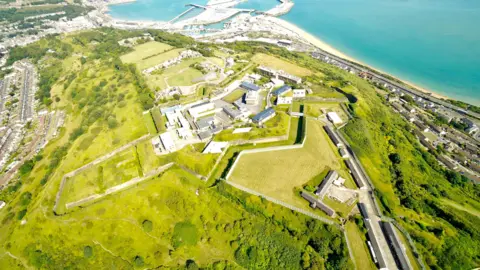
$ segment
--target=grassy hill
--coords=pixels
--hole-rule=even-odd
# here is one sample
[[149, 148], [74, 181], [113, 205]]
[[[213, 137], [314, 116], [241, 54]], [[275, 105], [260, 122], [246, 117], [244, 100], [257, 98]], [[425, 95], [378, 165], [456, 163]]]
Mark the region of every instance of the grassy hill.
[[[151, 120], [159, 115], [142, 114], [153, 106], [153, 93], [135, 66], [121, 62], [120, 56], [134, 52], [131, 48], [120, 46], [118, 41], [126, 38], [140, 36], [143, 32], [100, 29], [61, 36], [49, 37], [31, 45], [13, 50], [10, 61], [28, 58], [38, 66], [40, 75], [39, 89], [37, 96], [42, 108], [66, 111], [65, 125], [58, 136], [52, 141], [28, 164], [32, 165], [0, 193], [0, 200], [5, 200], [8, 205], [0, 211], [0, 269], [21, 269], [25, 268], [48, 269], [101, 269], [106, 268], [129, 269], [160, 268], [271, 269], [349, 269], [353, 268], [342, 232], [338, 229], [236, 190], [220, 182], [210, 187], [190, 172], [206, 174], [212, 167], [214, 155], [200, 155], [196, 146], [162, 158], [154, 156], [148, 137], [156, 133]], [[120, 183], [131, 177], [171, 161], [177, 162], [184, 167], [177, 166], [125, 190], [66, 212], [53, 210], [56, 197], [63, 176], [128, 143], [146, 135], [146, 140], [90, 168], [70, 179], [73, 183], [66, 194], [76, 199], [94, 193], [112, 183]], [[156, 41], [178, 49], [188, 48], [196, 42], [183, 36], [151, 31]], [[208, 45], [198, 43], [196, 49], [209, 58]]]
[[[50, 37], [23, 48], [14, 48], [9, 62], [27, 57], [38, 65], [41, 78], [37, 97], [43, 106], [55, 110], [65, 110], [67, 118], [59, 136], [48, 145], [32, 162], [32, 168], [0, 193], [0, 198], [9, 204], [0, 212], [0, 269], [11, 269], [27, 267], [42, 268], [53, 265], [60, 268], [114, 267], [124, 269], [154, 267], [176, 268], [185, 267], [287, 269], [352, 269], [342, 231], [236, 190], [218, 181], [238, 151], [255, 147], [251, 145], [234, 147], [226, 154], [213, 174], [212, 186], [208, 186], [181, 168], [176, 166], [160, 175], [129, 189], [64, 215], [56, 215], [52, 210], [62, 176], [130, 141], [155, 132], [150, 119], [141, 113], [154, 105], [152, 91], [134, 65], [123, 63], [119, 57], [134, 52], [131, 48], [119, 46], [118, 41], [125, 38], [139, 36], [142, 32], [102, 29], [63, 36]], [[301, 72], [307, 82], [315, 85], [315, 96], [348, 97], [347, 109], [353, 117], [342, 131], [365, 167], [376, 189], [375, 194], [384, 212], [408, 231], [428, 268], [435, 269], [471, 269], [480, 265], [479, 208], [480, 188], [440, 166], [431, 153], [423, 149], [409, 130], [407, 123], [389, 107], [384, 99], [370, 83], [344, 71], [312, 59], [307, 55], [260, 43], [237, 43], [226, 45], [247, 58], [257, 55], [254, 61], [266, 61], [288, 67], [293, 63], [302, 67]], [[183, 36], [149, 30], [155, 40], [176, 49], [190, 48], [196, 42]], [[185, 152], [166, 158], [188, 160], [190, 170], [203, 173], [210, 168], [213, 159], [207, 158], [202, 166], [195, 166], [195, 153]], [[153, 159], [140, 147], [141, 158], [137, 163], [154, 167], [164, 163], [163, 159]], [[196, 49], [207, 57], [216, 49], [214, 45], [196, 44]], [[316, 108], [310, 107], [308, 113], [317, 114]]]

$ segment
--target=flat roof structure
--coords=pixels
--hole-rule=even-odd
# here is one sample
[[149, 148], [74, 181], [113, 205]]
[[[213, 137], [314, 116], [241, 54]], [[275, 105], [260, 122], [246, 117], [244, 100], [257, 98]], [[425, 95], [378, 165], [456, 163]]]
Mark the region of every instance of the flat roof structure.
[[198, 118], [202, 113], [216, 109], [215, 108], [215, 104], [210, 102], [211, 101], [208, 101], [194, 105], [188, 109], [188, 111], [193, 118]]
[[362, 178], [360, 174], [355, 167], [352, 160], [348, 159], [346, 159], [345, 162], [347, 166], [351, 172], [353, 179], [357, 185], [360, 189], [364, 189], [366, 188], [362, 180]]
[[200, 130], [204, 130], [210, 128], [211, 126], [214, 122], [214, 118], [212, 117], [205, 117], [207, 118], [202, 118], [196, 121], [195, 123], [198, 129]]
[[395, 261], [400, 270], [408, 270], [413, 269], [411, 266], [407, 256], [405, 252], [405, 248], [403, 246], [400, 241], [393, 225], [389, 222], [385, 222], [383, 221], [382, 223], [385, 235], [395, 259]]
[[326, 125], [324, 128], [327, 134], [335, 145], [338, 147], [344, 146], [343, 145], [343, 144], [335, 130], [334, 130], [330, 127]]
[[426, 132], [430, 129], [428, 127], [421, 122], [419, 121], [414, 121], [413, 123], [422, 131]]
[[324, 197], [329, 187], [333, 182], [335, 180], [339, 177], [338, 172], [334, 170], [330, 170], [319, 186], [318, 186], [316, 192], [315, 190], [315, 195], [316, 195], [321, 199]]
[[342, 158], [349, 158], [349, 154], [347, 150], [348, 149], [343, 148], [339, 148], [339, 152]]
[[334, 124], [339, 124], [343, 123], [343, 122], [336, 112], [328, 112], [327, 114], [327, 118]]
[[222, 153], [223, 150], [228, 146], [228, 142], [216, 142], [213, 141], [209, 142], [205, 149], [204, 149], [202, 153], [206, 154], [211, 153]]
[[292, 44], [292, 41], [291, 40], [281, 39], [282, 40], [278, 40], [278, 42], [279, 44], [290, 45]]
[[256, 105], [258, 103], [259, 95], [257, 91], [248, 91], [245, 96], [245, 100], [246, 104], [251, 105]]
[[202, 139], [202, 141], [207, 139], [211, 137], [212, 135], [212, 133], [211, 132], [207, 130], [208, 131], [205, 131], [198, 133], [198, 136], [201, 141]]
[[163, 108], [160, 109], [161, 114], [163, 115], [169, 112], [175, 112], [176, 110], [180, 110], [182, 109], [182, 105], [176, 105], [174, 106]]
[[252, 128], [253, 127], [247, 127], [243, 128], [237, 128], [233, 130], [232, 134], [245, 133], [249, 132]]
[[304, 89], [293, 89], [293, 97], [302, 98], [300, 97], [305, 97], [306, 95], [306, 90]]
[[233, 103], [233, 105], [239, 109], [239, 110], [243, 110], [246, 109], [246, 105], [243, 102], [243, 98], [240, 98], [236, 100]]
[[310, 206], [313, 208], [318, 208], [323, 211], [329, 216], [331, 217], [335, 216], [335, 211], [331, 208], [319, 200], [313, 195], [307, 192], [303, 191], [302, 190], [301, 195], [302, 197], [309, 202], [310, 202]]
[[273, 91], [272, 94], [275, 96], [279, 96], [288, 92], [292, 90], [292, 87], [288, 85], [284, 85], [279, 88]]
[[287, 82], [298, 84], [300, 84], [302, 81], [303, 80], [299, 77], [285, 72], [281, 70], [280, 70], [277, 75], [279, 79], [281, 79]]
[[287, 97], [279, 96], [276, 101], [276, 103], [277, 105], [292, 104], [293, 100], [293, 98], [291, 97]]
[[252, 118], [253, 121], [257, 123], [262, 123], [266, 121], [275, 116], [276, 113], [274, 109], [272, 108], [268, 108], [263, 111], [259, 113]]
[[360, 203], [360, 202], [357, 204], [361, 214], [362, 215], [364, 219], [369, 219], [369, 217], [366, 207], [364, 203]]
[[223, 111], [231, 118], [235, 120], [240, 118], [242, 117], [242, 113], [239, 110], [231, 108], [227, 106], [225, 106], [224, 108], [223, 106]]
[[374, 256], [377, 260], [377, 262], [379, 269], [387, 269], [386, 263], [380, 249], [380, 247], [376, 238], [373, 232], [372, 224], [370, 223], [373, 222], [369, 219], [364, 219], [364, 223], [367, 230], [367, 232], [368, 238], [372, 246], [373, 252], [374, 252]]
[[260, 87], [255, 84], [245, 81], [244, 81], [240, 84], [240, 88], [241, 87], [247, 90], [252, 91], [259, 91], [260, 89]]
[[172, 152], [176, 150], [176, 147], [173, 139], [169, 131], [164, 133], [160, 134], [160, 139], [162, 143], [162, 144], [167, 151]]
[[276, 76], [277, 72], [276, 70], [268, 67], [263, 66], [259, 66], [258, 69], [260, 72], [261, 73], [262, 73], [269, 76]]

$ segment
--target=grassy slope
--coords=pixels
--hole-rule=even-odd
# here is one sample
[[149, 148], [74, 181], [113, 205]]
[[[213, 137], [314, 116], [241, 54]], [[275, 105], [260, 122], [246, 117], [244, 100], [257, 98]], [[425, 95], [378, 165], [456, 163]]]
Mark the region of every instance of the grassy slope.
[[[382, 207], [390, 211], [389, 215], [394, 216], [410, 233], [416, 242], [417, 247], [430, 267], [439, 267], [457, 269], [468, 269], [474, 267], [480, 263], [478, 259], [480, 246], [478, 227], [479, 219], [443, 204], [437, 198], [446, 197], [461, 204], [467, 204], [478, 209], [474, 198], [479, 196], [479, 187], [469, 183], [453, 185], [446, 180], [445, 174], [434, 158], [423, 150], [415, 138], [408, 130], [407, 124], [399, 115], [394, 113], [377, 94], [374, 88], [366, 81], [332, 66], [312, 59], [308, 55], [294, 54], [278, 48], [266, 48], [260, 44], [231, 44], [231, 48], [252, 53], [257, 49], [280, 55], [314, 71], [318, 71], [314, 75], [307, 77], [306, 81], [323, 85], [339, 87], [344, 91], [355, 96], [358, 102], [349, 105], [356, 115], [355, 120], [351, 121], [343, 131], [373, 181], [380, 199]], [[393, 153], [398, 153], [401, 158], [400, 164], [392, 164], [388, 156]], [[324, 74], [321, 79], [315, 77], [318, 72]]]
[[373, 270], [377, 268], [371, 258], [366, 242], [366, 240], [362, 233], [358, 228], [355, 222], [350, 221], [345, 224], [346, 233], [353, 253], [354, 261], [355, 259], [356, 268], [360, 270], [365, 270], [369, 269]]
[[264, 123], [265, 127], [264, 128], [260, 128], [253, 126], [251, 131], [247, 133], [239, 133], [233, 134], [234, 129], [228, 129], [221, 132], [215, 135], [215, 140], [221, 141], [244, 140], [248, 140], [264, 138], [269, 137], [281, 136], [286, 134], [289, 126], [289, 122], [290, 118], [286, 113], [282, 112], [278, 112], [275, 117]]
[[[468, 268], [468, 263], [475, 254], [474, 247], [466, 249], [465, 257], [447, 259], [444, 254], [449, 252], [449, 246], [462, 249], [460, 242], [456, 242], [455, 238], [460, 236], [465, 237], [465, 231], [458, 230], [445, 220], [449, 219], [438, 209], [442, 203], [436, 199], [441, 193], [452, 198], [458, 198], [462, 196], [471, 197], [472, 192], [454, 187], [448, 182], [435, 161], [429, 163], [421, 156], [425, 154], [414, 137], [409, 132], [405, 132], [408, 128], [405, 121], [384, 105], [382, 100], [368, 83], [352, 75], [344, 76], [358, 89], [363, 91], [354, 90], [350, 92], [359, 99], [357, 104], [353, 105], [357, 118], [349, 123], [343, 131], [354, 150], [358, 155], [376, 187], [382, 207], [393, 217], [403, 216], [405, 218], [398, 220], [413, 236], [418, 242], [418, 246], [430, 266], [439, 265], [443, 267], [450, 264], [449, 260], [456, 260], [460, 263], [455, 267], [462, 268]], [[398, 153], [403, 161], [394, 166], [389, 159], [389, 154]], [[440, 230], [443, 234], [435, 234], [435, 228]], [[476, 246], [480, 244], [471, 242], [470, 245]], [[477, 233], [468, 228], [473, 235]], [[418, 224], [423, 224], [419, 229]], [[392, 174], [393, 169], [396, 173]]]

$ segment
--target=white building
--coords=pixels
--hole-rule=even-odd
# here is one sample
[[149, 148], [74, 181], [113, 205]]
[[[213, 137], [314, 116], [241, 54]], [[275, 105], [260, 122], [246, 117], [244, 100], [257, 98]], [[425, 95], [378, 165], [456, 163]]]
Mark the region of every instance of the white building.
[[249, 105], [256, 105], [258, 102], [258, 91], [248, 91], [245, 96], [245, 103]]
[[259, 74], [253, 73], [248, 75], [249, 77], [250, 78], [255, 81], [259, 80], [261, 79], [261, 75]]
[[0, 201], [0, 208], [1, 210], [4, 206], [5, 208], [6, 203], [4, 201]]
[[327, 115], [328, 120], [332, 122], [334, 124], [339, 124], [343, 123], [343, 122], [336, 112], [328, 112]]
[[293, 92], [293, 97], [296, 98], [302, 98], [306, 96], [306, 90], [304, 89], [294, 89]]
[[183, 139], [187, 139], [191, 137], [192, 137], [192, 133], [190, 129], [186, 128], [179, 128], [178, 130], [177, 128], [177, 133], [179, 137]]
[[226, 67], [228, 68], [233, 66], [235, 62], [234, 59], [235, 58], [229, 57], [226, 59]]
[[174, 152], [176, 149], [176, 147], [173, 139], [170, 133], [171, 132], [165, 132], [160, 135], [160, 139], [165, 149], [166, 150], [170, 152]]
[[293, 97], [289, 97], [279, 96], [276, 101], [277, 105], [288, 104], [292, 104]]
[[282, 40], [278, 40], [278, 44], [284, 46], [288, 46], [292, 45], [292, 41], [291, 40], [281, 39]]
[[222, 153], [224, 149], [228, 146], [228, 142], [217, 142], [211, 141], [203, 151], [202, 153], [204, 154], [213, 153]]
[[189, 114], [194, 118], [198, 118], [203, 113], [208, 112], [206, 111], [211, 111], [215, 109], [215, 104], [208, 101], [207, 102], [201, 103], [193, 106], [189, 109], [188, 110]]
[[271, 82], [273, 83], [274, 87], [280, 87], [284, 85], [285, 84], [284, 81], [276, 78], [271, 78]]

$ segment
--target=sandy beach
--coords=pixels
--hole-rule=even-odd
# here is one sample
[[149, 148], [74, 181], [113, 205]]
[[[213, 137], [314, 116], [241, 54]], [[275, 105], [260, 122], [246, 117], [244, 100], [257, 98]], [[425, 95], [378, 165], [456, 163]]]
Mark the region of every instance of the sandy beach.
[[394, 78], [403, 82], [411, 87], [437, 98], [444, 99], [450, 99], [450, 98], [440, 94], [434, 92], [434, 91], [421, 87], [410, 82], [396, 77], [388, 73], [373, 67], [357, 60], [345, 54], [323, 41], [309, 33], [300, 28], [296, 25], [282, 19], [276, 18], [268, 18], [277, 24], [289, 30], [298, 34], [300, 38], [320, 49], [344, 59], [360, 64], [367, 67], [380, 73], [386, 74]]

